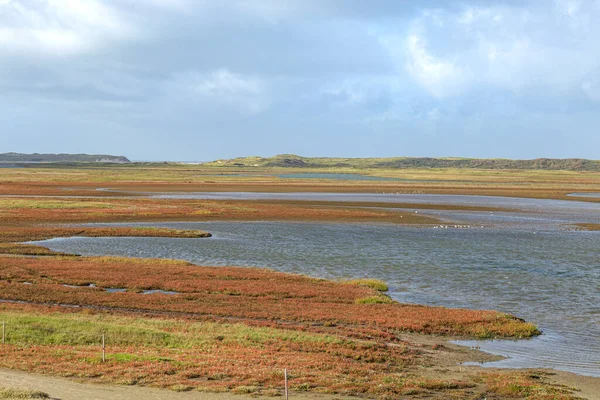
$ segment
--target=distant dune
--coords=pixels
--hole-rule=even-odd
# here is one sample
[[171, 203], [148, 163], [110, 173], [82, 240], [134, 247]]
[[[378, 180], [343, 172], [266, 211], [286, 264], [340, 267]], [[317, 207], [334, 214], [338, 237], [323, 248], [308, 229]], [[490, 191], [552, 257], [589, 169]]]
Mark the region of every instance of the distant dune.
[[400, 157], [388, 158], [316, 158], [304, 157], [291, 154], [283, 154], [272, 157], [266, 158], [256, 156], [244, 157], [232, 159], [220, 160], [204, 163], [203, 166], [209, 166], [222, 167], [226, 166], [237, 167], [274, 167], [339, 168], [370, 168], [393, 169], [426, 168], [456, 168], [489, 169], [546, 170], [595, 171], [600, 171], [600, 161], [583, 159], [558, 159], [542, 158], [530, 160], [457, 158]]
[[41, 154], [35, 153], [31, 154], [13, 153], [2, 153], [0, 156], [0, 163], [51, 163], [70, 162], [93, 163], [130, 163], [129, 159], [123, 156], [103, 155], [75, 154]]

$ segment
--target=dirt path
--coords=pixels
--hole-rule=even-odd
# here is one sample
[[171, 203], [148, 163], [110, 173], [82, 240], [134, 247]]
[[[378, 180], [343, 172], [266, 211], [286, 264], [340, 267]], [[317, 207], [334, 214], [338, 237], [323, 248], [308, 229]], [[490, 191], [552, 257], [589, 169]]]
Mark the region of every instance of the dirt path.
[[[121, 386], [80, 383], [68, 379], [45, 376], [12, 370], [0, 369], [0, 385], [13, 388], [37, 390], [47, 393], [55, 400], [137, 400], [141, 399], [148, 400], [255, 400], [255, 397], [229, 393], [207, 393], [194, 391], [186, 392], [176, 392], [164, 389], [158, 389], [134, 386]], [[351, 398], [340, 396], [332, 396], [313, 394], [302, 394], [292, 393], [289, 398], [301, 400], [340, 400]]]
[[559, 384], [579, 389], [574, 395], [590, 400], [600, 400], [600, 378], [584, 376], [562, 371], [551, 371], [557, 374], [550, 377], [549, 381]]
[[[176, 392], [164, 389], [158, 389], [135, 386], [121, 386], [80, 383], [68, 379], [45, 376], [12, 370], [0, 369], [0, 386], [41, 391], [49, 394], [53, 400], [135, 400], [139, 399], [150, 400], [255, 400], [257, 397], [228, 393]], [[580, 389], [576, 395], [589, 400], [600, 400], [600, 380], [596, 378], [586, 377], [564, 372], [558, 372], [547, 380], [560, 384]], [[290, 399], [307, 400], [357, 400], [350, 397], [300, 393], [290, 393]]]

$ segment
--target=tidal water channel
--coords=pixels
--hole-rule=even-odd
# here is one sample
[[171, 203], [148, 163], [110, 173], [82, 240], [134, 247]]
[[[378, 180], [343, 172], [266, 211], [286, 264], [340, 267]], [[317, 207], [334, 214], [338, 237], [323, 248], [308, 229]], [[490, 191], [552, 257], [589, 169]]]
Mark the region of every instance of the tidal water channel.
[[[565, 201], [495, 198], [478, 198], [474, 196], [400, 197], [396, 201], [499, 206], [507, 207], [510, 211], [488, 212], [418, 210], [418, 212], [442, 218], [446, 225], [415, 227], [387, 224], [350, 224], [271, 222], [230, 222], [135, 224], [125, 225], [171, 227], [181, 229], [202, 229], [212, 233], [214, 237], [205, 239], [133, 238], [59, 238], [37, 243], [55, 250], [90, 255], [112, 255], [184, 259], [200, 265], [224, 265], [254, 266], [333, 279], [364, 277], [379, 278], [389, 283], [391, 296], [398, 301], [442, 306], [498, 310], [516, 315], [537, 324], [543, 332], [542, 336], [528, 340], [496, 340], [475, 343], [483, 350], [509, 357], [504, 360], [487, 364], [496, 367], [549, 367], [592, 376], [600, 376], [600, 232], [573, 230], [571, 223], [600, 221], [600, 204]], [[348, 195], [313, 194], [319, 198], [347, 200]], [[302, 198], [307, 194], [296, 194]]]

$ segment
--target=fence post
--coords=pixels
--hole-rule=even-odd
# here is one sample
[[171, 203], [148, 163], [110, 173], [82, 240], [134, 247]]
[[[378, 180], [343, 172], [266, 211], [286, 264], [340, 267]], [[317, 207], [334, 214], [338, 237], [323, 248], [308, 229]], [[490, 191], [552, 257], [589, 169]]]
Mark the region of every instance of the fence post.
[[285, 399], [288, 400], [288, 378], [287, 369], [284, 369], [284, 373], [285, 387]]
[[104, 364], [105, 360], [105, 334], [102, 334], [102, 361]]
[[3, 320], [2, 325], [2, 344], [5, 344], [5, 326], [6, 324]]

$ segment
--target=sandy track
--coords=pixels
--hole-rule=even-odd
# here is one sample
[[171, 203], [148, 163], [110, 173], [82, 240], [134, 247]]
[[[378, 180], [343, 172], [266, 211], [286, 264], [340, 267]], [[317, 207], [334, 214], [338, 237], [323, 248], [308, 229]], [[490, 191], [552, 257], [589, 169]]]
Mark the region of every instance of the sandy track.
[[[104, 385], [85, 383], [79, 383], [69, 379], [45, 376], [18, 371], [4, 369], [0, 369], [0, 386], [36, 390], [48, 393], [55, 400], [135, 400], [139, 399], [150, 400], [254, 400], [258, 397], [245, 396], [240, 394], [224, 393], [208, 393], [192, 391], [188, 392], [176, 392], [164, 389], [158, 389], [135, 386], [126, 386]], [[548, 380], [556, 383], [580, 389], [575, 395], [590, 400], [600, 400], [600, 382], [599, 378], [586, 377], [554, 370], [555, 375]], [[357, 400], [350, 397], [300, 393], [290, 393], [290, 398], [301, 400]]]
[[[0, 385], [13, 388], [38, 390], [49, 394], [53, 400], [137, 400], [141, 399], [148, 400], [252, 400], [257, 398], [231, 393], [207, 393], [194, 391], [186, 392], [176, 392], [164, 389], [158, 389], [135, 386], [121, 386], [80, 383], [64, 378], [51, 377], [11, 370], [0, 369]], [[305, 400], [321, 400], [350, 399], [346, 397], [311, 394], [294, 394], [290, 398]]]
[[573, 394], [588, 400], [600, 400], [600, 377], [594, 377], [584, 376], [562, 371], [558, 371], [548, 370], [556, 375], [550, 377], [549, 381], [558, 384], [564, 385], [568, 387], [576, 388], [578, 391]]

